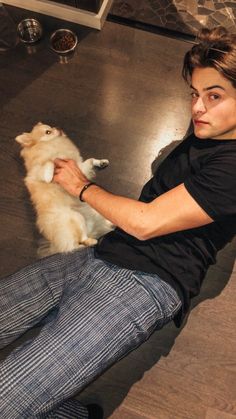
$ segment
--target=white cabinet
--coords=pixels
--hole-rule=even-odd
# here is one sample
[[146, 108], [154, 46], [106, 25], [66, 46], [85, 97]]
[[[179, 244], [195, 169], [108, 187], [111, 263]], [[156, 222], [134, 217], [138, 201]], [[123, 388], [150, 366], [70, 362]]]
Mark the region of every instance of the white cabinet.
[[101, 7], [98, 13], [95, 13], [88, 11], [80, 9], [67, 5], [54, 2], [56, 1], [42, 0], [4, 0], [4, 3], [7, 4], [51, 16], [79, 24], [100, 30], [102, 27], [111, 6], [113, 0], [103, 0]]

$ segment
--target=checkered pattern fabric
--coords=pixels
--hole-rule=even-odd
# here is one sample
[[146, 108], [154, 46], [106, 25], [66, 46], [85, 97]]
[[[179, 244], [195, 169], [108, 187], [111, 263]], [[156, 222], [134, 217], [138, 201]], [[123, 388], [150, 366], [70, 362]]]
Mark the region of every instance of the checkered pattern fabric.
[[90, 248], [67, 254], [59, 254], [43, 259], [0, 281], [0, 343], [2, 347], [8, 344], [33, 326], [41, 323], [42, 327], [38, 336], [21, 344], [0, 365], [0, 386], [1, 390], [0, 419], [49, 418], [86, 418], [87, 410], [78, 401], [70, 399], [76, 392], [80, 391], [94, 379], [115, 362], [145, 341], [156, 328], [160, 328], [172, 319], [181, 305], [179, 298], [172, 288], [158, 277], [117, 267], [94, 257], [94, 250]]

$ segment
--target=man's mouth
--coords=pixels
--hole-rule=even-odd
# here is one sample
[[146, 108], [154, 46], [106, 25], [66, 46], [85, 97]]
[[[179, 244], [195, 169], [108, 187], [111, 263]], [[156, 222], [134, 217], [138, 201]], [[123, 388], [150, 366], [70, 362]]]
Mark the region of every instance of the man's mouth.
[[194, 119], [193, 121], [195, 125], [197, 125], [206, 124], [206, 125], [210, 123], [207, 122], [202, 120], [198, 120]]

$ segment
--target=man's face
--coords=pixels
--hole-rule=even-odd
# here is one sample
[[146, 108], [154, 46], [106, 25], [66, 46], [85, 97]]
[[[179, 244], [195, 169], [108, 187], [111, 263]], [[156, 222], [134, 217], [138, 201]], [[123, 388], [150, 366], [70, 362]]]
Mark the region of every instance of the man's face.
[[192, 113], [192, 118], [194, 126], [194, 132], [197, 137], [203, 139], [209, 138], [218, 140], [225, 139], [236, 139], [236, 89], [232, 86], [231, 82], [222, 76], [218, 71], [213, 68], [208, 67], [206, 68], [195, 68], [193, 72], [191, 82], [192, 94], [192, 103], [191, 107]]

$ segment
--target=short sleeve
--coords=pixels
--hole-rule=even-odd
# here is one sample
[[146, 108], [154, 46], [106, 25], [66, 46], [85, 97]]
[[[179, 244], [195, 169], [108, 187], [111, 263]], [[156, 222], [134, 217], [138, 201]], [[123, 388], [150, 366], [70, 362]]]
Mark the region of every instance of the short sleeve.
[[184, 184], [187, 190], [207, 214], [214, 220], [220, 220], [222, 217], [236, 215], [236, 147], [232, 146], [229, 148], [221, 146], [223, 147], [216, 153], [206, 159], [200, 170], [196, 173], [192, 174], [185, 180]]

